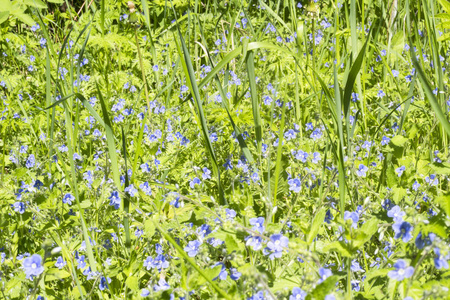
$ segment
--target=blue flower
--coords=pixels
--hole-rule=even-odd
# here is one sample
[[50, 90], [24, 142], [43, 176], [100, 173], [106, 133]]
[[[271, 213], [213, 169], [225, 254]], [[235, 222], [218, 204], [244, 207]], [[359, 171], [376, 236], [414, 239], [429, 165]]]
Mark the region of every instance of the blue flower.
[[357, 224], [359, 220], [359, 216], [358, 213], [354, 212], [345, 211], [344, 214], [344, 221], [351, 220], [352, 222], [352, 228], [357, 228]]
[[331, 270], [324, 268], [320, 268], [319, 270], [319, 274], [320, 278], [318, 282], [319, 283], [323, 282], [325, 279], [333, 275]]
[[56, 263], [55, 261], [55, 267], [59, 268], [57, 269], [61, 269], [67, 264], [64, 260], [62, 256], [59, 256], [57, 259]]
[[387, 95], [383, 92], [385, 91], [379, 90], [377, 94], [377, 96], [381, 98], [385, 96]]
[[295, 157], [296, 159], [301, 161], [302, 163], [306, 163], [307, 161], [307, 159], [309, 155], [308, 153], [301, 150], [298, 150], [295, 155]]
[[120, 207], [121, 201], [118, 191], [112, 191], [110, 197], [107, 199], [110, 199], [110, 201], [109, 205], [114, 206], [115, 209], [118, 209]]
[[402, 238], [403, 242], [408, 242], [412, 237], [411, 233], [413, 229], [413, 228], [410, 223], [409, 223], [405, 221], [401, 221], [403, 222], [398, 222], [392, 225], [392, 227], [395, 233], [395, 239]]
[[400, 166], [399, 168], [395, 169], [395, 171], [398, 175], [398, 177], [401, 177], [406, 168], [404, 167], [406, 166]]
[[296, 134], [294, 130], [292, 129], [290, 129], [286, 132], [285, 132], [284, 136], [286, 140], [290, 140], [295, 138], [296, 136]]
[[294, 193], [299, 193], [301, 189], [301, 180], [299, 178], [296, 178], [288, 180], [289, 188], [289, 190], [296, 192]]
[[142, 297], [146, 297], [150, 295], [150, 291], [147, 289], [145, 288], [141, 290], [141, 295]]
[[423, 237], [422, 232], [421, 233], [420, 231], [415, 240], [415, 244], [418, 249], [422, 249], [426, 246], [427, 246], [431, 245], [436, 235], [433, 233], [429, 233], [428, 236]]
[[419, 189], [420, 185], [417, 181], [415, 181], [412, 187], [413, 190], [416, 191]]
[[75, 197], [70, 193], [66, 193], [68, 194], [65, 194], [62, 201], [64, 203], [68, 203], [66, 204], [72, 205], [72, 201], [76, 200], [75, 199]]
[[25, 212], [26, 207], [25, 203], [21, 202], [15, 202], [13, 205], [14, 211], [19, 213], [22, 214]]
[[162, 276], [159, 280], [157, 285], [154, 285], [153, 290], [156, 291], [164, 291], [170, 288], [169, 284], [167, 283], [163, 277]]
[[86, 266], [85, 257], [86, 256], [82, 255], [78, 257], [77, 262], [77, 269], [84, 269]]
[[326, 215], [324, 221], [325, 222], [328, 224], [330, 224], [331, 220], [333, 220], [333, 215], [329, 209], [328, 209], [326, 213]]
[[226, 218], [229, 220], [231, 220], [235, 218], [237, 213], [236, 212], [235, 210], [226, 208], [225, 210], [226, 214]]
[[259, 236], [251, 236], [247, 237], [246, 245], [249, 246], [250, 246], [256, 251], [260, 250], [262, 247], [262, 238]]
[[92, 184], [94, 179], [93, 174], [93, 172], [89, 170], [87, 172], [83, 173], [83, 179], [87, 181], [88, 181], [88, 186], [89, 188]]
[[431, 174], [430, 176], [426, 176], [425, 178], [425, 182], [426, 182], [430, 185], [434, 185], [434, 186], [438, 185], [439, 182], [438, 179], [437, 179], [435, 174]]
[[235, 268], [231, 268], [230, 271], [230, 277], [231, 279], [236, 281], [237, 280], [241, 277], [242, 274]]
[[189, 184], [192, 190], [193, 189], [195, 188], [195, 185], [197, 185], [201, 184], [201, 180], [197, 177], [195, 177]]
[[265, 219], [263, 217], [260, 217], [256, 218], [251, 218], [249, 221], [250, 225], [254, 226], [252, 228], [253, 230], [258, 232], [262, 234], [263, 233], [265, 229], [264, 224]]
[[405, 260], [401, 259], [399, 259], [394, 265], [394, 266], [396, 270], [389, 271], [388, 276], [392, 279], [399, 281], [401, 281], [412, 276], [414, 272], [414, 268], [412, 266], [408, 266], [408, 265]]
[[389, 137], [383, 136], [382, 138], [381, 145], [388, 145], [391, 139]]
[[210, 179], [211, 179], [211, 172], [208, 168], [204, 167], [203, 169], [203, 173], [202, 176], [203, 180]]
[[359, 262], [356, 259], [351, 262], [351, 264], [350, 269], [354, 272], [364, 272], [364, 271], [360, 266]]
[[219, 262], [218, 262], [211, 267], [212, 268], [213, 268], [220, 265], [221, 266], [221, 270], [219, 274], [219, 275], [212, 279], [214, 280], [214, 281], [218, 279], [218, 278], [222, 280], [226, 280], [228, 276], [228, 273], [224, 264], [225, 263]]
[[194, 257], [198, 254], [199, 248], [202, 243], [202, 242], [198, 240], [193, 240], [195, 241], [190, 241], [186, 247], [184, 249], [185, 252], [187, 252], [188, 256], [193, 257]]
[[110, 277], [106, 278], [103, 276], [100, 281], [99, 285], [99, 289], [103, 291], [103, 290], [108, 289], [109, 289], [108, 284], [109, 283], [111, 283], [111, 279], [109, 278]]
[[151, 170], [149, 165], [147, 164], [149, 163], [143, 163], [145, 164], [141, 164], [140, 166], [142, 170], [142, 172], [146, 173], [150, 173]]
[[132, 183], [131, 185], [130, 185], [123, 190], [128, 193], [131, 197], [134, 197], [138, 192], [138, 191], [134, 186]]
[[313, 158], [311, 160], [312, 163], [317, 164], [321, 159], [320, 153], [318, 152], [314, 152], [313, 154]]
[[292, 294], [290, 295], [289, 300], [304, 300], [307, 294], [307, 293], [300, 288], [298, 287], [294, 287], [292, 290]]
[[362, 177], [366, 177], [366, 173], [369, 169], [364, 164], [360, 164], [357, 171], [356, 172], [357, 176]]
[[35, 166], [35, 156], [32, 154], [30, 154], [26, 162], [26, 166], [27, 168], [31, 168]]
[[206, 224], [204, 224], [200, 226], [197, 230], [197, 234], [202, 238], [203, 238], [212, 232], [210, 226]]
[[40, 255], [38, 254], [33, 254], [32, 256], [25, 258], [23, 262], [23, 266], [26, 276], [27, 279], [31, 279], [34, 277], [32, 276], [37, 276], [44, 272], [44, 268], [42, 265], [42, 259]]
[[449, 268], [449, 264], [448, 261], [450, 258], [450, 254], [445, 255], [442, 255], [441, 251], [439, 248], [435, 247], [434, 249], [435, 255], [434, 262], [436, 269], [447, 269]]
[[151, 196], [152, 194], [152, 192], [151, 187], [150, 187], [148, 182], [145, 182], [141, 184], [140, 183], [139, 187], [147, 196]]
[[288, 248], [289, 239], [281, 234], [274, 234], [270, 237], [270, 241], [267, 243], [267, 247], [263, 250], [265, 250], [265, 254], [268, 255], [269, 253], [269, 257], [272, 261], [275, 258], [281, 258], [283, 249]]
[[394, 219], [394, 222], [402, 222], [403, 218], [406, 214], [405, 212], [401, 211], [401, 208], [397, 205], [395, 206], [387, 212], [388, 217], [390, 217]]

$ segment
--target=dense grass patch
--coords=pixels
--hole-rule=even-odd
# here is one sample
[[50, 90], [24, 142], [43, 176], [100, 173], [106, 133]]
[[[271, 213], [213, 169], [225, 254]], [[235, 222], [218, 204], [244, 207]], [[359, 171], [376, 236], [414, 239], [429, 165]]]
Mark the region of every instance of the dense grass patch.
[[450, 285], [450, 192], [448, 59], [450, 4], [447, 0], [219, 1], [124, 1], [0, 0], [0, 294], [2, 299], [304, 299], [447, 299]]

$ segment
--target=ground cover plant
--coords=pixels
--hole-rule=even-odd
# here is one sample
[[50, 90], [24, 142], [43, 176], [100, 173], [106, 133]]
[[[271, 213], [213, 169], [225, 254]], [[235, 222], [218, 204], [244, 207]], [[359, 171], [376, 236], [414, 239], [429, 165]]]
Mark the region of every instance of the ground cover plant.
[[450, 283], [449, 113], [450, 109], [449, 74], [450, 3], [446, 0], [202, 1], [190, 0], [120, 1], [0, 0], [0, 294], [2, 299], [434, 299], [448, 299]]

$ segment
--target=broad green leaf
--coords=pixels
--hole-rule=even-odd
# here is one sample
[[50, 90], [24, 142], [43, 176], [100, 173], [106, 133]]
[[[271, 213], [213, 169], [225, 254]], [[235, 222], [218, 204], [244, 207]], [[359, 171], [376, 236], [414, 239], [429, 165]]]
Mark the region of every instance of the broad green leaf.
[[225, 244], [228, 251], [228, 253], [232, 253], [232, 252], [241, 250], [238, 243], [235, 238], [235, 237], [229, 234], [227, 234], [225, 240]]
[[34, 7], [40, 9], [44, 9], [48, 7], [45, 3], [40, 0], [23, 0], [23, 3], [29, 6]]
[[66, 278], [70, 276], [70, 275], [71, 274], [63, 269], [54, 268], [47, 270], [45, 274], [45, 279], [46, 283], [48, 281], [60, 280]]
[[14, 15], [21, 21], [26, 24], [30, 26], [32, 26], [36, 23], [32, 18], [32, 17], [26, 14], [22, 13], [15, 13]]
[[1, 24], [7, 20], [9, 16], [10, 12], [8, 11], [1, 11], [0, 14], [0, 24]]
[[135, 276], [131, 276], [126, 279], [125, 283], [128, 288], [133, 291], [137, 291], [139, 288], [139, 279]]
[[390, 141], [391, 144], [397, 147], [403, 147], [408, 140], [408, 139], [400, 135], [395, 135]]
[[447, 215], [448, 216], [450, 216], [450, 194], [446, 193], [446, 194], [441, 195], [436, 198], [436, 202], [439, 204], [442, 209]]
[[362, 246], [371, 239], [373, 235], [377, 232], [380, 220], [376, 218], [372, 218], [364, 223], [361, 227], [357, 232], [356, 237], [353, 242], [353, 246], [356, 250]]
[[435, 174], [446, 175], [450, 175], [450, 163], [445, 162], [441, 163], [437, 163], [435, 162], [429, 165]]
[[334, 275], [327, 278], [313, 289], [313, 291], [308, 295], [306, 299], [325, 299], [326, 295], [327, 295], [335, 289], [336, 284], [338, 281], [340, 277], [336, 275]]

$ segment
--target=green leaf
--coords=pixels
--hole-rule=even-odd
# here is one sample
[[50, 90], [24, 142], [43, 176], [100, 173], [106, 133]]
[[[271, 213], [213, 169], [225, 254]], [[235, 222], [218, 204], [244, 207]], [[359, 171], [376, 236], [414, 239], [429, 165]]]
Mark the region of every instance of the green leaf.
[[192, 279], [195, 280], [195, 284], [198, 286], [205, 284], [207, 281], [207, 279], [212, 280], [219, 275], [222, 268], [222, 265], [218, 265], [213, 268], [208, 268], [204, 269], [204, 272], [207, 278], [203, 277], [199, 276], [201, 277], [192, 276]]
[[[427, 77], [422, 68], [417, 60], [416, 55], [414, 51], [414, 47], [410, 47], [411, 55], [411, 59], [418, 73], [419, 78], [421, 82], [427, 98], [432, 108], [435, 113], [438, 120], [445, 132], [450, 136], [450, 124], [442, 110], [442, 109], [437, 99], [433, 93], [433, 89], [428, 81]], [[439, 1], [445, 1], [441, 0]]]
[[408, 139], [400, 135], [395, 135], [390, 141], [391, 144], [397, 147], [403, 147], [408, 140]]
[[40, 0], [23, 0], [23, 3], [29, 6], [40, 9], [46, 9], [47, 7], [47, 5], [43, 2]]
[[153, 223], [150, 219], [147, 219], [144, 224], [144, 230], [146, 237], [151, 238], [155, 233], [156, 228], [155, 227]]
[[133, 291], [137, 291], [139, 288], [139, 279], [135, 276], [131, 276], [126, 279], [125, 283], [128, 288]]
[[314, 290], [310, 293], [306, 299], [325, 299], [326, 295], [328, 295], [335, 288], [336, 284], [340, 278], [340, 276], [334, 275], [327, 278], [322, 282], [314, 288]]
[[335, 241], [323, 247], [323, 252], [326, 253], [330, 251], [334, 251], [337, 252], [343, 256], [347, 257], [351, 257], [352, 255], [352, 254], [347, 244], [343, 243], [344, 242]]
[[442, 214], [437, 214], [439, 215], [435, 216], [430, 219], [430, 223], [424, 226], [422, 232], [425, 236], [426, 235], [430, 232], [432, 232], [444, 238], [448, 238], [448, 233], [447, 228], [445, 224], [445, 219]]
[[45, 275], [45, 279], [46, 283], [48, 281], [60, 280], [66, 278], [70, 276], [70, 273], [64, 270], [62, 270], [55, 268], [53, 268], [46, 271]]
[[[360, 70], [364, 59], [367, 46], [371, 38], [371, 35], [372, 27], [369, 33], [368, 37], [363, 47], [360, 51], [348, 75], [348, 77], [346, 83], [343, 101], [344, 109], [344, 113], [347, 117], [350, 107], [351, 95], [353, 91], [353, 87], [358, 74]], [[352, 32], [352, 37], [354, 36]]]
[[239, 251], [240, 249], [239, 245], [234, 236], [227, 234], [225, 240], [225, 244], [229, 254], [235, 251]]
[[376, 218], [369, 219], [371, 220], [365, 222], [358, 231], [356, 237], [353, 242], [353, 247], [356, 249], [360, 247], [370, 240], [373, 235], [377, 232], [380, 220]]
[[326, 209], [322, 207], [316, 214], [313, 219], [311, 224], [307, 238], [307, 243], [310, 244], [311, 244], [314, 239], [317, 235], [319, 231], [320, 227], [324, 222], [324, 220], [326, 213]]
[[382, 277], [387, 275], [387, 273], [391, 270], [385, 269], [381, 269], [379, 270], [376, 269], [369, 271], [365, 280], [368, 281], [376, 277]]
[[26, 24], [30, 26], [32, 26], [36, 23], [29, 15], [22, 13], [15, 13], [12, 15], [14, 15], [21, 21]]
[[450, 194], [446, 193], [448, 194], [441, 195], [436, 198], [436, 202], [439, 204], [442, 209], [447, 215], [448, 216], [450, 216]]
[[445, 163], [447, 162], [441, 163], [435, 163], [437, 162], [430, 164], [431, 169], [433, 169], [435, 174], [446, 175], [450, 175], [450, 163]]
[[10, 12], [8, 11], [1, 11], [0, 14], [0, 24], [1, 24], [7, 20], [9, 16]]

